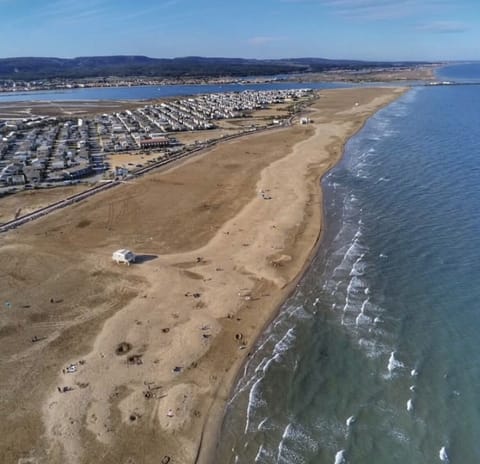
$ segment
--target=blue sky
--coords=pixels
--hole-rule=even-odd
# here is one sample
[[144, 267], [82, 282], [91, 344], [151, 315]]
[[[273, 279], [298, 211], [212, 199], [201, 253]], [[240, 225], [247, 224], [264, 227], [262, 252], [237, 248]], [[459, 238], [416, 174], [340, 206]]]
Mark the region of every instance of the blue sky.
[[0, 0], [0, 57], [25, 56], [48, 56], [69, 57], [93, 55], [136, 54], [157, 57], [169, 57], [194, 55], [260, 58], [315, 57], [386, 60], [467, 60], [480, 59], [480, 0], [246, 0], [240, 1], [218, 0]]

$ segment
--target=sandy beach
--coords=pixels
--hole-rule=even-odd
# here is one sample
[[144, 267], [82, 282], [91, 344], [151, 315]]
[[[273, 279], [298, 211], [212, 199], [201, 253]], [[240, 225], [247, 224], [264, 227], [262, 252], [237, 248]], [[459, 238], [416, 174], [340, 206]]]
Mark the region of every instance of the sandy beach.
[[[402, 95], [404, 88], [359, 88], [322, 91], [304, 115], [312, 122], [243, 137], [219, 145], [176, 166], [146, 176], [0, 236], [0, 313], [0, 411], [4, 419], [0, 423], [0, 454], [4, 463], [33, 464], [40, 463], [211, 464], [224, 407], [237, 375], [257, 337], [292, 290], [315, 249], [322, 230], [322, 197], [318, 179], [340, 159], [345, 141], [360, 129], [370, 115]], [[113, 250], [130, 247], [140, 257], [134, 266], [117, 265], [110, 260]]]

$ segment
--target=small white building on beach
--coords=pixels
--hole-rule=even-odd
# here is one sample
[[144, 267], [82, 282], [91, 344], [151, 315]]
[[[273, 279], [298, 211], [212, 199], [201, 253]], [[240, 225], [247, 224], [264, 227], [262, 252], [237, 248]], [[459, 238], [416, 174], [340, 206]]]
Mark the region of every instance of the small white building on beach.
[[122, 249], [115, 251], [112, 255], [112, 260], [116, 262], [117, 264], [124, 263], [128, 265], [130, 265], [131, 262], [135, 262], [136, 257], [134, 253], [131, 251], [127, 249]]

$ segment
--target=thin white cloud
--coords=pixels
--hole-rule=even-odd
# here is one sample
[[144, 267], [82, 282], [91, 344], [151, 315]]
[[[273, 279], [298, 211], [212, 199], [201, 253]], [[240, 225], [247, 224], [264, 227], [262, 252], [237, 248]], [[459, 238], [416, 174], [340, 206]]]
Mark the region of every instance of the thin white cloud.
[[469, 28], [465, 23], [453, 21], [436, 21], [428, 23], [417, 26], [417, 30], [422, 31], [443, 34], [457, 33], [461, 33], [466, 32]]
[[[175, 6], [179, 4], [181, 0], [168, 0], [160, 4], [160, 2], [153, 6], [149, 8], [145, 9], [140, 9], [134, 12], [126, 12], [120, 15], [118, 15], [113, 19], [116, 21], [126, 20], [130, 21], [133, 19], [135, 19], [161, 13], [164, 14], [163, 10], [165, 10]], [[161, 20], [164, 18], [160, 15], [159, 20]], [[185, 10], [180, 10], [184, 13], [185, 13]]]
[[[91, 16], [107, 10], [107, 7], [104, 0], [85, 0], [81, 2], [73, 0], [56, 0], [56, 1], [45, 3], [42, 8], [32, 8], [29, 13], [29, 17], [34, 17], [39, 22], [54, 20], [62, 20], [69, 21], [73, 18], [77, 17], [78, 18]], [[20, 17], [19, 16], [18, 20], [25, 19]]]
[[[182, 0], [166, 0], [162, 2], [158, 2], [149, 8], [138, 8], [135, 10], [125, 10], [116, 8], [114, 0], [52, 0], [44, 4], [41, 8], [31, 9], [29, 13], [29, 17], [17, 17], [15, 23], [21, 23], [33, 17], [37, 20], [39, 24], [45, 23], [72, 24], [91, 20], [106, 21], [106, 24], [134, 19], [160, 13], [177, 5]], [[0, 0], [0, 2], [5, 1], [10, 0]]]
[[401, 18], [405, 18], [427, 13], [437, 12], [444, 7], [452, 6], [454, 0], [425, 0], [421, 1], [415, 0], [279, 0], [285, 3], [301, 3], [320, 4], [341, 16], [349, 19], [372, 20], [385, 20]]
[[264, 36], [256, 36], [248, 39], [247, 41], [250, 45], [257, 46], [265, 45], [270, 43], [279, 41], [284, 39], [282, 37]]

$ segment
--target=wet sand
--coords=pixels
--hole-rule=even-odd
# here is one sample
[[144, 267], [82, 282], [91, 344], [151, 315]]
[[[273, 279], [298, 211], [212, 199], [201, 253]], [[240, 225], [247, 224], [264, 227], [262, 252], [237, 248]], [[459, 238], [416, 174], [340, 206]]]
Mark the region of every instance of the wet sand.
[[[155, 173], [97, 196], [0, 237], [0, 298], [2, 317], [0, 321], [0, 411], [4, 419], [0, 424], [0, 451], [5, 463], [210, 463], [222, 414], [231, 386], [254, 341], [292, 289], [314, 249], [321, 231], [321, 195], [318, 179], [340, 158], [345, 141], [362, 126], [370, 115], [399, 96], [403, 89], [366, 88], [322, 91], [307, 115], [314, 122], [254, 135], [227, 142], [166, 171]], [[111, 252], [126, 246], [141, 256], [138, 263], [128, 267], [112, 263]]]

